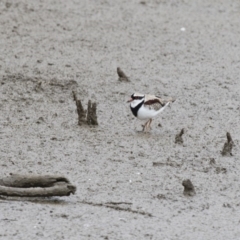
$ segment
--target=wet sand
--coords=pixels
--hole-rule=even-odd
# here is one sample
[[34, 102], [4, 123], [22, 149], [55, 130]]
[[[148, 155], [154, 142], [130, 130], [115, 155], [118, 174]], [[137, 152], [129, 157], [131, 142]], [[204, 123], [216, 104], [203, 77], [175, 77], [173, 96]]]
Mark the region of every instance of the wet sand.
[[[42, 1], [18, 0], [13, 2], [4, 1], [0, 2], [0, 27], [1, 33], [0, 52], [0, 171], [3, 178], [11, 173], [32, 174], [60, 174], [69, 178], [77, 187], [77, 193], [69, 197], [45, 199], [0, 199], [0, 239], [196, 239], [240, 239], [239, 220], [240, 204], [239, 187], [240, 92], [239, 70], [240, 62], [240, 30], [239, 13], [240, 5], [238, 1], [113, 1]], [[142, 122], [134, 118], [126, 102], [131, 94], [136, 91], [178, 98], [176, 102], [153, 121], [151, 133], [140, 133]], [[98, 127], [78, 126], [76, 107], [72, 94], [74, 89], [86, 109], [89, 98], [97, 104]], [[225, 142], [227, 132], [231, 133], [234, 143], [231, 157], [222, 157], [221, 151]], [[189, 178], [195, 187], [196, 196], [184, 196], [182, 182]], [[119, 82], [116, 70], [120, 66], [130, 79], [130, 82]], [[183, 144], [175, 144], [175, 137], [184, 127]]]

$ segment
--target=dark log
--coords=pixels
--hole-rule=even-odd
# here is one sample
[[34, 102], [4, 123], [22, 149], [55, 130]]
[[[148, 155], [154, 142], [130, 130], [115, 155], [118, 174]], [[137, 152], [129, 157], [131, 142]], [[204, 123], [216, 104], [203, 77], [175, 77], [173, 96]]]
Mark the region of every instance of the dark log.
[[26, 188], [35, 187], [50, 187], [54, 184], [58, 182], [62, 182], [69, 183], [69, 180], [66, 178], [62, 176], [48, 175], [41, 176], [37, 175], [29, 175], [31, 176], [26, 175], [12, 174], [10, 176], [0, 179], [0, 185], [10, 187]]

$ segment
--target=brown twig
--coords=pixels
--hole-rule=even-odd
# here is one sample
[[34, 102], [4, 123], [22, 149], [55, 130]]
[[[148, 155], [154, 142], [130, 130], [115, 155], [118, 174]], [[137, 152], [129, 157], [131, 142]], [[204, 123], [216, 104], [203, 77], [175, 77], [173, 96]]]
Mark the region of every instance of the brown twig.
[[234, 143], [231, 136], [229, 132], [227, 132], [226, 137], [227, 135], [227, 140], [224, 145], [223, 148], [222, 153], [221, 151], [222, 156], [232, 156], [233, 154], [232, 155], [232, 150]]
[[88, 126], [89, 125], [98, 125], [96, 111], [96, 103], [93, 103], [92, 105], [91, 100], [89, 100], [88, 103], [87, 119]]
[[72, 91], [73, 95], [73, 99], [76, 103], [78, 116], [78, 125], [80, 125], [80, 126], [86, 123], [86, 112], [83, 107], [81, 102], [82, 101], [78, 99], [77, 96], [77, 95], [75, 91]]
[[73, 96], [73, 100], [76, 101], [77, 101], [77, 99], [76, 92], [74, 91], [72, 91]]
[[78, 115], [78, 125], [80, 125], [80, 126], [86, 123], [86, 112], [83, 107], [81, 101], [82, 100], [76, 100], [76, 103]]

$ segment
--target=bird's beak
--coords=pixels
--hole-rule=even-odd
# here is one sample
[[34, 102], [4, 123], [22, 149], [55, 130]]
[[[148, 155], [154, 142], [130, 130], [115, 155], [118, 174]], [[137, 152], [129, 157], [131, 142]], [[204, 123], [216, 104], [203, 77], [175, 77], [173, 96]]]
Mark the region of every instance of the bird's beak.
[[132, 102], [134, 100], [132, 98], [128, 100], [127, 103]]

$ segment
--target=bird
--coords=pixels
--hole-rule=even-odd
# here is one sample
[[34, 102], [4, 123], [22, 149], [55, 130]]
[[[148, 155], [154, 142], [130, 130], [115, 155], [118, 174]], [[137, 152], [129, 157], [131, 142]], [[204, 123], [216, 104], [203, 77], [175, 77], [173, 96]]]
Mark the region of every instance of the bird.
[[133, 93], [130, 99], [126, 102], [130, 103], [130, 108], [134, 116], [141, 120], [147, 120], [147, 121], [143, 126], [142, 124], [143, 130], [143, 132], [147, 132], [150, 131], [151, 127], [152, 119], [162, 112], [170, 103], [175, 101], [176, 100], [172, 98], [166, 99], [153, 95], [147, 95], [139, 93]]

